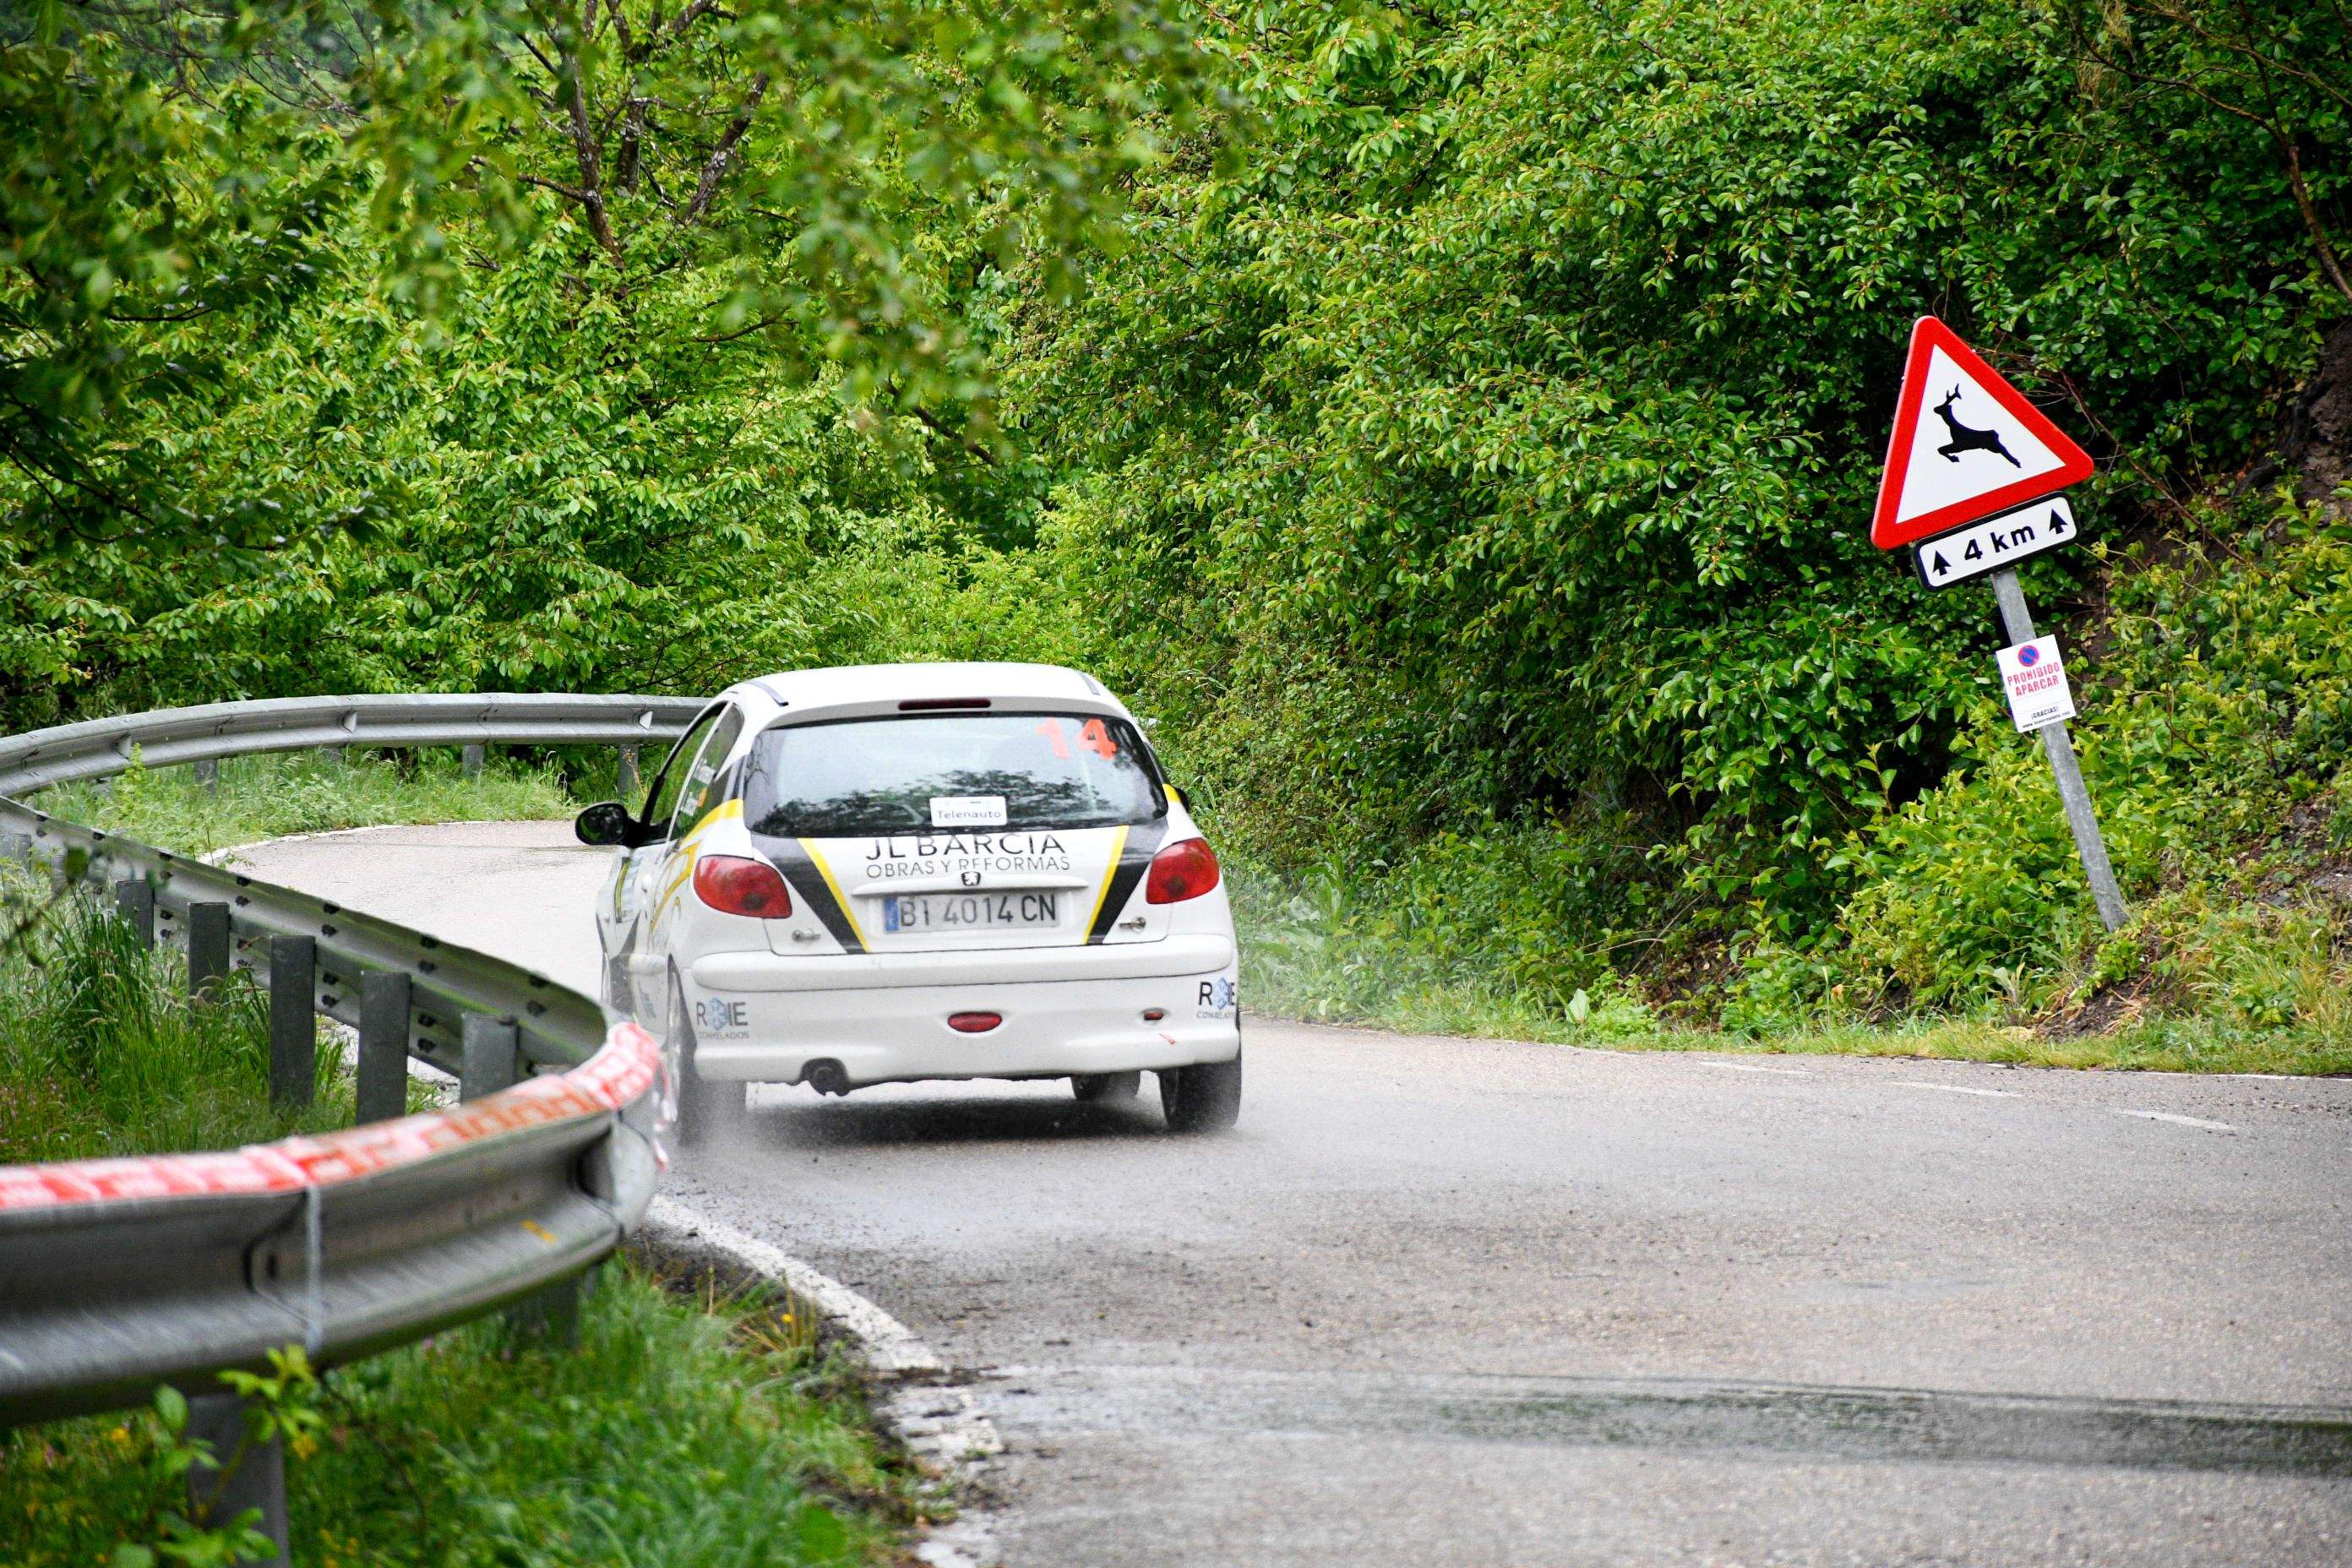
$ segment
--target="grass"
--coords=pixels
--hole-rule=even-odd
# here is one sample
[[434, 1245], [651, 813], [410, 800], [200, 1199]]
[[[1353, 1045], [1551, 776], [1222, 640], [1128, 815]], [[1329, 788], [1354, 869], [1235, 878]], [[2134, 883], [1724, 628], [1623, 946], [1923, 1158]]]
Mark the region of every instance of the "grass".
[[[910, 1476], [877, 1458], [863, 1411], [842, 1368], [817, 1357], [796, 1313], [757, 1300], [698, 1302], [631, 1268], [607, 1264], [583, 1308], [576, 1352], [520, 1343], [494, 1319], [329, 1373], [313, 1395], [320, 1423], [288, 1462], [292, 1557], [311, 1568], [399, 1565], [418, 1568], [772, 1568], [896, 1563], [898, 1527], [917, 1507]], [[0, 1437], [0, 1538], [12, 1568], [106, 1563], [119, 1546], [160, 1542], [181, 1488], [165, 1471], [172, 1439], [152, 1412], [63, 1422]]]
[[[1244, 993], [1253, 1009], [1274, 1016], [1422, 1033], [1643, 1050], [1933, 1058], [2063, 1068], [2224, 1073], [2352, 1074], [2352, 994], [2322, 932], [2296, 931], [2291, 922], [2270, 921], [2262, 931], [2225, 929], [2201, 948], [2183, 943], [2158, 965], [2176, 1006], [2134, 1005], [2108, 1027], [2061, 1026], [2064, 1018], [2021, 994], [1969, 1013], [1916, 1012], [1887, 1020], [1822, 1011], [1797, 1026], [1738, 1029], [1675, 1026], [1605, 972], [1582, 987], [1497, 973], [1495, 952], [1450, 921], [1444, 937], [1376, 908], [1376, 893], [1328, 879], [1299, 890], [1244, 871], [1232, 881], [1242, 940]], [[2083, 974], [2078, 990], [2095, 992], [2098, 976]]]
[[[290, 1445], [289, 1502], [295, 1559], [309, 1565], [626, 1565], [729, 1568], [897, 1563], [898, 1533], [924, 1507], [920, 1479], [881, 1455], [846, 1370], [816, 1355], [812, 1322], [787, 1301], [692, 1300], [645, 1273], [608, 1264], [584, 1309], [578, 1351], [549, 1350], [490, 1319], [296, 1385], [294, 1400], [316, 1417]], [[291, 1116], [268, 1103], [265, 1013], [248, 983], [205, 1003], [188, 1000], [177, 957], [142, 949], [126, 923], [79, 895], [55, 901], [19, 875], [8, 891], [16, 942], [0, 955], [0, 1162], [223, 1147], [350, 1122], [353, 1091], [336, 1051], [321, 1049], [316, 1105]], [[0, 1565], [229, 1562], [184, 1529], [185, 1451], [155, 1411], [56, 1423], [0, 1435]]]
[[314, 1104], [299, 1113], [275, 1110], [268, 1100], [265, 998], [241, 973], [210, 1001], [196, 1004], [184, 994], [184, 968], [174, 954], [141, 949], [128, 923], [110, 917], [91, 900], [75, 895], [52, 903], [19, 877], [8, 900], [11, 926], [40, 913], [0, 964], [0, 1163], [65, 1160], [152, 1152], [215, 1149], [350, 1124], [356, 1107], [352, 1082], [332, 1048], [320, 1051]]
[[567, 815], [574, 807], [560, 771], [493, 756], [478, 777], [467, 778], [455, 751], [396, 753], [391, 761], [358, 756], [347, 761], [315, 752], [258, 754], [221, 760], [216, 786], [207, 787], [189, 767], [134, 768], [110, 780], [67, 784], [42, 793], [37, 804], [66, 818], [194, 855], [291, 834], [374, 826], [475, 820], [541, 819]]

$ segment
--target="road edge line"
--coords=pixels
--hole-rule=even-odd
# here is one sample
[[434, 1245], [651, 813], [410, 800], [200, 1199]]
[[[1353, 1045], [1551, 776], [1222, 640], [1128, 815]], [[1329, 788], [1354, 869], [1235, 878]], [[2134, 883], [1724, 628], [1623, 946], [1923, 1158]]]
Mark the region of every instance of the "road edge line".
[[950, 1370], [922, 1340], [878, 1304], [781, 1249], [658, 1192], [629, 1242], [667, 1261], [704, 1268], [737, 1284], [755, 1278], [781, 1287], [815, 1310], [826, 1331], [847, 1344], [869, 1371], [874, 1417], [884, 1433], [918, 1459], [958, 1505], [954, 1521], [925, 1531], [913, 1556], [929, 1568], [996, 1568], [1003, 1561], [997, 1539], [998, 1510], [988, 1503], [988, 1464], [1005, 1447], [992, 1420], [967, 1388], [950, 1381]]

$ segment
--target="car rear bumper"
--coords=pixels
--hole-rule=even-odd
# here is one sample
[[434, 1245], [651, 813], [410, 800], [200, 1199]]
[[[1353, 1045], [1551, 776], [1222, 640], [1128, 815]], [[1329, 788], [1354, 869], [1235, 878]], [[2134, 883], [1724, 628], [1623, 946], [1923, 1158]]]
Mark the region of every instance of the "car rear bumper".
[[1224, 933], [1173, 933], [1159, 941], [1059, 947], [791, 956], [759, 950], [708, 953], [691, 963], [691, 980], [704, 989], [734, 993], [865, 991], [889, 988], [988, 987], [1022, 983], [1081, 983], [1213, 974], [1230, 968], [1236, 959], [1234, 940]]
[[[798, 1082], [818, 1063], [834, 1062], [850, 1085], [929, 1079], [1031, 1078], [1170, 1068], [1233, 1059], [1241, 1047], [1229, 955], [1227, 963], [1204, 972], [1113, 978], [763, 991], [706, 986], [701, 982], [714, 957], [698, 962], [688, 998], [695, 1025], [697, 1072], [714, 1079]], [[984, 1034], [964, 1034], [948, 1026], [950, 1015], [975, 1011], [996, 1013], [1003, 1021]]]

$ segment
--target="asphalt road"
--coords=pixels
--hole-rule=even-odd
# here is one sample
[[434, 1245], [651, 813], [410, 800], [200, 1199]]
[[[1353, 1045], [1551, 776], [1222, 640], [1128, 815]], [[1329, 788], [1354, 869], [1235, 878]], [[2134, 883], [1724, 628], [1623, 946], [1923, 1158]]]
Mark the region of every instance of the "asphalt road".
[[[1048, 1085], [905, 1086], [827, 1101], [804, 1089], [766, 1089], [743, 1139], [682, 1158], [669, 1190], [862, 1289], [972, 1374], [1006, 1437], [1007, 1558], [1028, 1568], [1184, 1565], [2352, 1563], [2352, 1082], [2088, 1074], [1916, 1061], [1629, 1054], [1251, 1023], [1244, 1123], [1221, 1138], [1167, 1136], [1153, 1109], [1079, 1106]], [[245, 855], [256, 871], [488, 949], [586, 988], [595, 971], [588, 903], [604, 867], [558, 824], [410, 828], [285, 842]]]

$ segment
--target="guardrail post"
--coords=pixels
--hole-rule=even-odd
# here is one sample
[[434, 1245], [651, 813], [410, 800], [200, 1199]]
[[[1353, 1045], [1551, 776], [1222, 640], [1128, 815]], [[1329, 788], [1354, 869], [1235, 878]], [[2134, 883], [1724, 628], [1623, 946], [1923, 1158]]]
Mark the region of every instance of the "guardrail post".
[[487, 746], [481, 743], [467, 743], [461, 749], [462, 769], [465, 777], [471, 779], [479, 777], [484, 768], [487, 755]]
[[27, 835], [14, 833], [0, 834], [0, 858], [11, 863], [30, 867], [35, 861], [33, 839]]
[[283, 1439], [247, 1444], [247, 1399], [235, 1393], [213, 1393], [189, 1398], [188, 1438], [206, 1442], [215, 1458], [225, 1465], [244, 1447], [234, 1469], [226, 1473], [196, 1467], [188, 1472], [190, 1500], [199, 1527], [218, 1527], [249, 1509], [260, 1510], [259, 1529], [277, 1547], [274, 1558], [239, 1561], [290, 1568]]
[[155, 946], [156, 930], [156, 903], [154, 889], [143, 877], [120, 879], [114, 885], [117, 911], [131, 922], [140, 946], [144, 949], [152, 949]]
[[639, 752], [636, 747], [625, 747], [620, 750], [616, 779], [616, 795], [625, 804], [632, 799], [639, 787]]
[[197, 784], [208, 794], [216, 793], [218, 785], [218, 760], [214, 758], [198, 759], [193, 763], [194, 776]]
[[193, 902], [186, 910], [187, 963], [190, 994], [201, 996], [225, 984], [231, 968], [231, 945], [230, 906], [224, 901]]
[[[520, 1079], [521, 1068], [517, 1025], [509, 1019], [468, 1014], [462, 1023], [463, 1055], [459, 1090], [461, 1100], [473, 1100], [511, 1086]], [[557, 1282], [512, 1305], [504, 1315], [509, 1331], [518, 1336], [567, 1348], [577, 1346], [582, 1282], [576, 1278]]]
[[269, 1078], [271, 1100], [280, 1108], [304, 1109], [311, 1104], [315, 1095], [317, 1032], [315, 1024], [316, 945], [312, 937], [278, 934], [269, 942]]
[[518, 1339], [536, 1341], [553, 1347], [576, 1350], [580, 1341], [580, 1325], [585, 1275], [579, 1275], [552, 1283], [509, 1308], [504, 1317], [509, 1331]]
[[519, 1033], [513, 1019], [470, 1013], [463, 1020], [459, 1100], [471, 1100], [509, 1087], [518, 1080], [520, 1069]]
[[406, 1110], [407, 1060], [410, 1030], [411, 984], [408, 975], [396, 973], [368, 973], [362, 979], [356, 1082], [356, 1121], [361, 1124], [400, 1117]]

